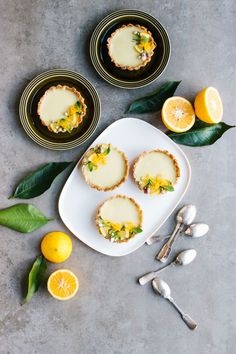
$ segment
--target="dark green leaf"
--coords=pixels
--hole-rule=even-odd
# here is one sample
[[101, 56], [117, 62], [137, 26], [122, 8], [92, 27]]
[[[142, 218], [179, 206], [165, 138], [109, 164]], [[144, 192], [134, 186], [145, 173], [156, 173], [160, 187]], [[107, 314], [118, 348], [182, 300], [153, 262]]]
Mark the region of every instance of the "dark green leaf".
[[231, 126], [223, 122], [215, 124], [209, 124], [199, 121], [197, 121], [193, 127], [188, 131], [183, 133], [179, 133], [169, 132], [167, 134], [171, 139], [177, 143], [184, 145], [193, 146], [203, 146], [210, 145], [214, 143], [229, 129], [230, 129], [236, 126]]
[[47, 268], [47, 264], [45, 258], [41, 255], [36, 258], [35, 262], [34, 262], [28, 277], [28, 289], [27, 294], [25, 299], [25, 303], [29, 302], [33, 296], [35, 294], [42, 283], [44, 279], [46, 270]]
[[153, 186], [153, 181], [150, 179], [148, 179], [146, 186], [147, 187], [151, 186], [152, 184]]
[[89, 160], [86, 164], [88, 167], [90, 172], [92, 172], [94, 168], [94, 164], [90, 161]]
[[81, 105], [80, 101], [77, 101], [76, 104], [77, 108], [80, 109], [81, 109]]
[[130, 232], [131, 235], [141, 233], [143, 230], [142, 229], [138, 227], [135, 227], [131, 229]]
[[171, 97], [174, 93], [181, 81], [169, 81], [164, 84], [159, 88], [150, 94], [144, 97], [138, 99], [133, 102], [130, 106], [127, 111], [127, 113], [138, 113], [155, 112], [161, 110], [162, 107], [167, 98]]
[[28, 233], [33, 231], [41, 227], [45, 224], [52, 219], [45, 217], [37, 208], [30, 204], [17, 204], [10, 207], [0, 210], [0, 225], [2, 225], [22, 233]]
[[73, 162], [52, 162], [43, 165], [38, 169], [30, 174], [20, 181], [20, 182], [16, 188], [14, 193], [11, 198], [27, 199], [36, 197], [40, 195], [50, 188], [51, 185], [56, 177]]

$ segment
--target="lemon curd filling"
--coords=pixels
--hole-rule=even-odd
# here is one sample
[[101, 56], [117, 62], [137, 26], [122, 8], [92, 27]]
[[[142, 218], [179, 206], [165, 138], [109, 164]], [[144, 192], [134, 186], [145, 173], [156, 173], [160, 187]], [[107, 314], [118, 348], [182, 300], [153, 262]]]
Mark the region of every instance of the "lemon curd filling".
[[61, 131], [65, 132], [66, 131], [70, 133], [76, 125], [76, 121], [77, 122], [79, 117], [81, 114], [82, 110], [82, 106], [79, 100], [74, 105], [70, 106], [64, 114], [64, 117], [57, 120], [48, 125], [54, 131]]
[[105, 220], [101, 217], [99, 217], [98, 222], [98, 224], [102, 233], [104, 237], [108, 238], [112, 241], [117, 240], [124, 240], [128, 239], [134, 235], [135, 235], [142, 232], [142, 229], [138, 227], [134, 227], [136, 226], [131, 222], [119, 223], [115, 223], [111, 221], [107, 220]]
[[107, 156], [110, 152], [110, 145], [108, 144], [103, 144], [101, 145], [95, 146], [95, 147], [91, 149], [90, 153], [86, 158], [84, 162], [84, 165], [87, 166], [88, 170], [91, 172], [94, 170], [99, 169], [97, 168], [101, 165], [106, 165], [107, 161]]
[[173, 185], [171, 181], [166, 179], [161, 179], [159, 176], [153, 177], [149, 175], [147, 175], [145, 176], [140, 178], [139, 184], [141, 189], [147, 194], [151, 194], [152, 195], [156, 194], [160, 194], [164, 191], [174, 191], [174, 189]]

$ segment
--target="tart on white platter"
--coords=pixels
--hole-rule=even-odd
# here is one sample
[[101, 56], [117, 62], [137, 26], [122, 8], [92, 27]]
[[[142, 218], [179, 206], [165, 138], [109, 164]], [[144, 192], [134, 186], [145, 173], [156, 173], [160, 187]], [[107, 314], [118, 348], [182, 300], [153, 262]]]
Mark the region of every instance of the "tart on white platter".
[[77, 127], [81, 124], [86, 113], [87, 105], [86, 107], [85, 101], [80, 92], [73, 87], [59, 85], [53, 86], [48, 89], [41, 98], [38, 104], [37, 112], [43, 125], [47, 127], [49, 131], [56, 133], [64, 133], [66, 132], [71, 133], [72, 130]]
[[98, 228], [100, 234], [105, 238], [112, 242], [117, 243], [127, 242], [138, 234], [142, 232], [142, 228], [143, 215], [142, 211], [140, 207], [135, 200], [127, 196], [121, 195], [117, 195], [112, 197], [107, 200], [99, 207], [98, 212], [96, 218], [96, 224]]
[[82, 172], [86, 182], [89, 186], [96, 189], [100, 191], [110, 191], [120, 186], [127, 179], [129, 171], [129, 166], [127, 158], [124, 153], [117, 148], [109, 144], [99, 144], [94, 147], [90, 148], [86, 153], [82, 161]]
[[174, 156], [167, 151], [163, 150], [156, 149], [148, 152], [143, 152], [136, 160], [133, 167], [133, 176], [135, 181], [138, 186], [145, 194], [156, 195], [161, 194], [167, 192], [173, 192], [176, 184], [180, 175], [180, 169], [177, 161]]
[[126, 24], [128, 25], [123, 25], [114, 31], [108, 39], [107, 42], [108, 53], [114, 65], [124, 70], [138, 70], [146, 65], [150, 61], [156, 47], [156, 44], [153, 37], [151, 32], [145, 27], [138, 24]]

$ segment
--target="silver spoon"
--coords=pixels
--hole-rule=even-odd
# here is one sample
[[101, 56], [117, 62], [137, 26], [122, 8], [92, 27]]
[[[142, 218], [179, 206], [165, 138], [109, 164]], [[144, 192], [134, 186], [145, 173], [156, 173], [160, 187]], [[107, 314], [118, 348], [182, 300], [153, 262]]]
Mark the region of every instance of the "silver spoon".
[[157, 277], [158, 273], [162, 272], [163, 270], [173, 266], [174, 265], [182, 265], [184, 266], [189, 264], [195, 259], [197, 254], [196, 250], [192, 249], [188, 249], [181, 252], [177, 255], [174, 261], [173, 261], [169, 264], [155, 271], [150, 272], [146, 274], [139, 278], [139, 280], [138, 280], [140, 285], [144, 285], [148, 282]]
[[192, 330], [193, 330], [197, 327], [197, 323], [187, 314], [185, 314], [175, 302], [171, 296], [171, 291], [169, 286], [166, 282], [159, 278], [156, 278], [152, 280], [152, 284], [154, 291], [160, 295], [164, 298], [168, 300], [175, 308], [178, 311], [186, 325]]
[[156, 256], [156, 259], [164, 263], [166, 262], [171, 251], [173, 245], [180, 231], [182, 231], [183, 227], [186, 225], [190, 225], [193, 221], [195, 219], [196, 213], [196, 208], [195, 206], [190, 204], [191, 205], [187, 205], [180, 209], [176, 216], [176, 226], [173, 232], [168, 240], [163, 246], [159, 252]]
[[[201, 237], [207, 234], [209, 230], [209, 226], [207, 224], [201, 223], [193, 223], [195, 224], [191, 224], [185, 231], [180, 232], [180, 235], [191, 236], [189, 237], [197, 238]], [[146, 242], [148, 246], [153, 244], [164, 240], [170, 238], [170, 235], [163, 236], [159, 235], [156, 235], [149, 237]]]

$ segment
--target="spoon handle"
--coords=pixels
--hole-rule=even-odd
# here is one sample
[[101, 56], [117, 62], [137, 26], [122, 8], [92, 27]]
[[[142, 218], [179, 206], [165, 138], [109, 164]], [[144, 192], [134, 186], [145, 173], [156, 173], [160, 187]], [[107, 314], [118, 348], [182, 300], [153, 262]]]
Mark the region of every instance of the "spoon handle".
[[185, 314], [175, 302], [172, 297], [169, 297], [168, 299], [175, 308], [180, 314], [182, 319], [188, 327], [192, 330], [193, 330], [197, 327], [197, 323], [187, 314]]
[[148, 282], [155, 278], [156, 276], [156, 272], [149, 272], [138, 279], [140, 285], [144, 285]]
[[175, 228], [172, 234], [168, 240], [163, 246], [159, 252], [156, 256], [156, 259], [164, 263], [166, 262], [171, 251], [172, 246], [176, 239], [180, 230], [181, 224], [179, 223], [177, 223]]
[[149, 237], [146, 242], [147, 245], [151, 245], [155, 243], [159, 242], [166, 239], [170, 237], [170, 235], [163, 236], [159, 235], [156, 235]]
[[157, 277], [158, 274], [169, 267], [170, 267], [177, 263], [174, 261], [169, 264], [155, 271], [150, 272], [144, 275], [138, 279], [140, 285], [144, 285], [148, 282], [152, 280], [156, 277]]

